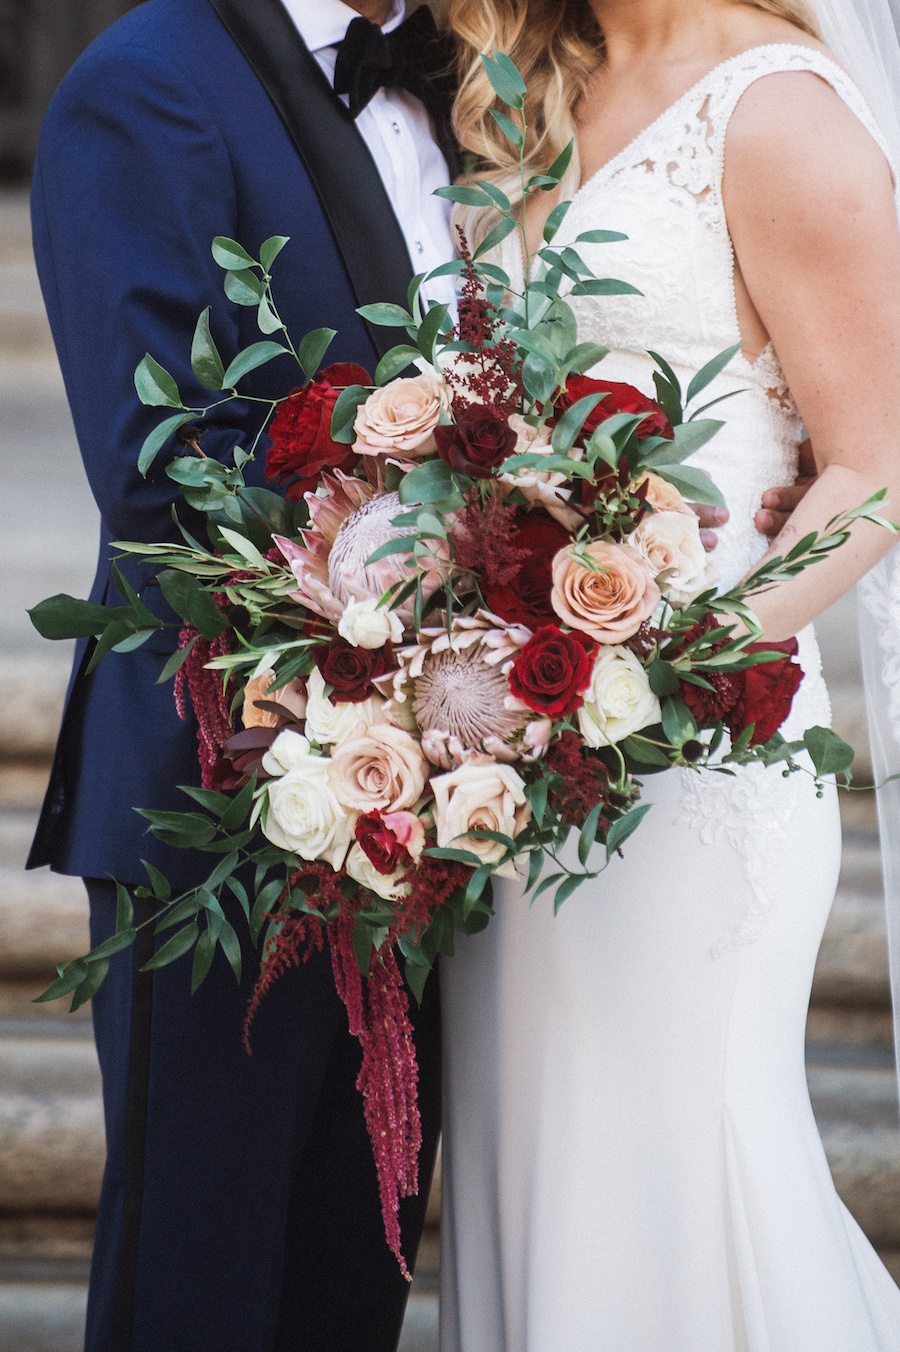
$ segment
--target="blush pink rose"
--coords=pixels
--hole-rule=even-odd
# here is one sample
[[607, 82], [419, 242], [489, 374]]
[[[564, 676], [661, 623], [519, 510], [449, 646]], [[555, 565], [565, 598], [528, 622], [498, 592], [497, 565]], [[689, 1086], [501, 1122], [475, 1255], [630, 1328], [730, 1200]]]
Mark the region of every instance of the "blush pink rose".
[[359, 735], [352, 735], [337, 748], [332, 758], [330, 770], [330, 785], [335, 796], [344, 807], [364, 813], [378, 812], [392, 814], [412, 808], [422, 795], [428, 773], [427, 763], [418, 743], [404, 730], [388, 724], [377, 724], [360, 730]]
[[355, 423], [356, 440], [354, 448], [358, 454], [374, 456], [390, 454], [418, 458], [437, 452], [434, 432], [442, 413], [450, 407], [450, 396], [446, 385], [433, 376], [424, 374], [415, 377], [398, 379], [373, 392], [358, 411]]

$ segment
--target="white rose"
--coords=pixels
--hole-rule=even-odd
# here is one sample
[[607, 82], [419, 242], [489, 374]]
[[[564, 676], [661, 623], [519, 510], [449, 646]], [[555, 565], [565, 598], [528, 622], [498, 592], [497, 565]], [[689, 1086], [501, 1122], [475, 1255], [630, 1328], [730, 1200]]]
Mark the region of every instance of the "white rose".
[[689, 605], [694, 598], [714, 583], [714, 568], [702, 543], [698, 519], [694, 514], [667, 510], [650, 513], [628, 538], [628, 543], [647, 561], [666, 599], [675, 607]]
[[[498, 841], [468, 837], [467, 832], [473, 830], [491, 830], [515, 839], [531, 820], [531, 810], [525, 796], [525, 783], [510, 765], [468, 761], [454, 771], [433, 779], [430, 784], [434, 794], [434, 812], [438, 846], [468, 850], [486, 863], [494, 863], [505, 855], [507, 849]], [[510, 860], [496, 871], [499, 876], [516, 879], [515, 861]]]
[[334, 701], [325, 694], [325, 682], [318, 668], [314, 668], [307, 681], [306, 731], [310, 738], [321, 746], [341, 743], [361, 724], [366, 727], [382, 720], [385, 700], [375, 695], [360, 703]]
[[637, 731], [661, 720], [660, 702], [651, 690], [646, 672], [639, 660], [630, 650], [619, 646], [610, 646], [603, 649], [595, 665], [590, 684], [578, 713], [580, 731], [587, 745], [594, 748], [617, 743]]
[[307, 738], [286, 730], [276, 740], [262, 762], [267, 772], [277, 776], [267, 786], [268, 810], [264, 834], [275, 846], [294, 852], [307, 861], [326, 860], [336, 871], [342, 866], [352, 840], [358, 814], [348, 812], [339, 804], [330, 787], [329, 780], [330, 758], [312, 755]]
[[397, 645], [403, 640], [403, 624], [397, 612], [384, 607], [379, 608], [378, 598], [368, 598], [361, 601], [351, 601], [347, 606], [338, 624], [338, 634], [354, 646], [366, 649], [379, 649], [389, 641]]
[[358, 843], [354, 843], [347, 857], [345, 866], [347, 874], [353, 879], [386, 900], [393, 901], [409, 894], [409, 884], [402, 882], [403, 870], [387, 876], [379, 872]]

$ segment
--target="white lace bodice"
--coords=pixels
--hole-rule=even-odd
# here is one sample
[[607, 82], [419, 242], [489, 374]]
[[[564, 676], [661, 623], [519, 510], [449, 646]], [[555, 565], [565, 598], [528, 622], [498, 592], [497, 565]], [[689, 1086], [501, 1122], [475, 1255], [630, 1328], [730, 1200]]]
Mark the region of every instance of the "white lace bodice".
[[[554, 243], [573, 244], [579, 233], [600, 228], [622, 232], [628, 239], [612, 245], [579, 244], [576, 248], [598, 276], [614, 276], [640, 289], [642, 295], [571, 299], [581, 338], [607, 346], [611, 353], [591, 374], [629, 382], [653, 396], [651, 349], [669, 361], [685, 390], [692, 376], [717, 354], [741, 341], [735, 300], [734, 259], [722, 194], [728, 125], [738, 101], [752, 83], [769, 74], [797, 71], [817, 74], [835, 90], [884, 149], [883, 143], [861, 94], [843, 70], [818, 50], [801, 44], [769, 44], [743, 53], [715, 67], [580, 188]], [[768, 543], [752, 523], [765, 490], [794, 481], [802, 423], [771, 344], [753, 364], [739, 353], [695, 401], [699, 405], [730, 394], [709, 416], [722, 418], [726, 426], [689, 461], [709, 472], [729, 503], [730, 521], [720, 532], [715, 561], [722, 588], [735, 584], [764, 553]], [[784, 733], [791, 736], [814, 723], [827, 723], [831, 716], [812, 629], [800, 635], [800, 660], [807, 674]], [[504, 267], [521, 277], [521, 262], [514, 236], [504, 249]]]

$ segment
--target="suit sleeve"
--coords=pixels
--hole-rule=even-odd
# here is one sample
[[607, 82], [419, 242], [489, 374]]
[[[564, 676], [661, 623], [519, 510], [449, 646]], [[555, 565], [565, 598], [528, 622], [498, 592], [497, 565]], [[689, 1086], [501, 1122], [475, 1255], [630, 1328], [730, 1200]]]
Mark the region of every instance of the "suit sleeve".
[[[175, 377], [186, 405], [208, 405], [214, 398], [197, 383], [190, 366], [191, 337], [198, 315], [211, 303], [213, 332], [226, 364], [239, 347], [236, 311], [222, 295], [223, 275], [209, 249], [214, 236], [238, 234], [238, 213], [232, 164], [213, 117], [192, 88], [190, 76], [154, 52], [129, 46], [123, 52], [83, 58], [68, 76], [52, 104], [42, 131], [33, 190], [35, 256], [87, 475], [102, 516], [114, 539], [177, 540], [170, 507], [179, 499], [177, 487], [164, 473], [172, 451], [170, 442], [145, 480], [136, 469], [140, 447], [167, 410], [143, 408], [134, 389], [134, 369], [147, 351]], [[232, 403], [210, 416], [203, 444], [206, 453], [224, 460], [257, 429], [247, 405]]]

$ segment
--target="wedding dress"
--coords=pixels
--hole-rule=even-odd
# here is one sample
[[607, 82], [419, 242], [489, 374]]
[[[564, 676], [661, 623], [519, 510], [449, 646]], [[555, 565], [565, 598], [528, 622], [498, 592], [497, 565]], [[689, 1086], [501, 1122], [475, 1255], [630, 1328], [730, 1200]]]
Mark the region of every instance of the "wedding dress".
[[[675, 770], [646, 779], [643, 796], [654, 808], [621, 857], [553, 914], [550, 893], [531, 905], [514, 883], [495, 883], [495, 920], [441, 966], [445, 1008], [445, 1094], [442, 1352], [900, 1352], [900, 1293], [835, 1192], [808, 1098], [804, 1067], [805, 1016], [817, 950], [836, 887], [840, 860], [839, 813], [833, 786], [818, 800], [811, 777], [749, 767], [732, 778]], [[727, 123], [739, 99], [754, 80], [779, 71], [812, 72], [830, 84], [878, 140], [871, 116], [853, 83], [830, 59], [805, 45], [781, 44], [758, 47], [715, 68], [591, 178], [576, 195], [560, 241], [601, 225], [629, 236], [616, 246], [581, 246], [590, 265], [639, 286], [644, 296], [575, 301], [581, 337], [608, 345], [612, 352], [593, 373], [653, 391], [649, 348], [667, 357], [684, 385], [711, 357], [739, 341], [731, 248], [721, 193]], [[737, 355], [700, 399], [735, 394], [716, 410], [727, 424], [691, 461], [711, 473], [731, 508], [714, 557], [723, 587], [738, 581], [767, 548], [752, 521], [764, 489], [792, 481], [801, 422], [771, 346], [754, 363]], [[829, 706], [812, 629], [799, 636], [804, 677], [784, 735], [829, 722]], [[504, 266], [522, 268], [508, 249]]]

